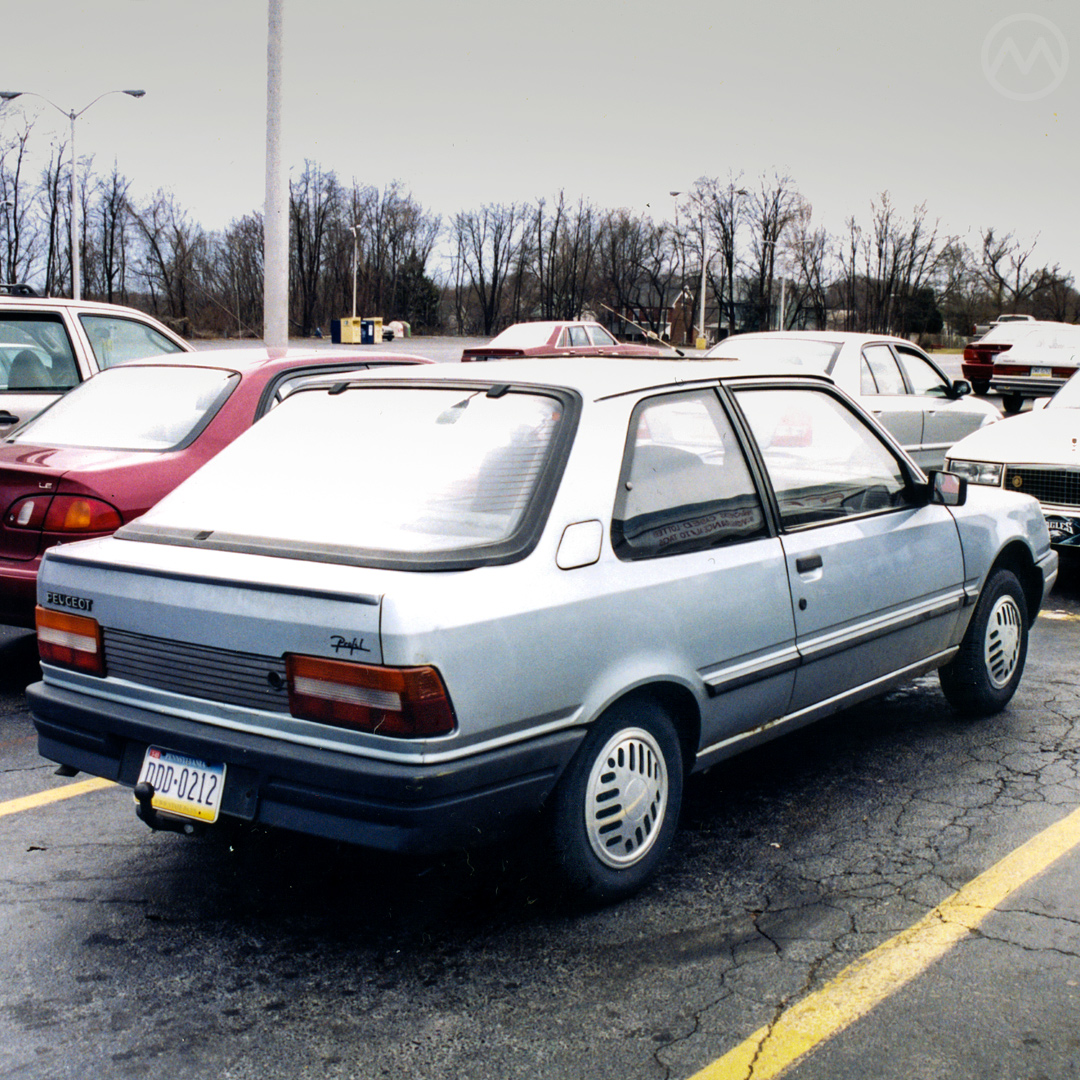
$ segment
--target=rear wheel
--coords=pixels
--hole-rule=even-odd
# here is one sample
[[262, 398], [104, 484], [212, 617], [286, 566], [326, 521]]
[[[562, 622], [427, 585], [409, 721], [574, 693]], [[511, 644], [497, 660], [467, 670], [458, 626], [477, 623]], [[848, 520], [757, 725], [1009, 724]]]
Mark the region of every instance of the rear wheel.
[[939, 672], [941, 686], [948, 700], [959, 711], [979, 716], [989, 715], [1003, 709], [1016, 691], [1025, 665], [1029, 624], [1027, 604], [1020, 582], [1010, 570], [1000, 569], [993, 572], [985, 584], [957, 656]]
[[553, 800], [551, 823], [553, 846], [563, 879], [580, 898], [602, 903], [617, 901], [637, 891], [651, 878], [667, 852], [678, 823], [683, 785], [682, 753], [676, 731], [665, 711], [650, 701], [618, 703], [596, 722], [561, 780]]
[[1003, 409], [1006, 414], [1014, 414], [1021, 411], [1023, 404], [1023, 397], [1019, 394], [1005, 394], [1002, 398]]
[[984, 396], [989, 392], [990, 386], [989, 380], [985, 379], [977, 379], [972, 381], [973, 392], [979, 396]]

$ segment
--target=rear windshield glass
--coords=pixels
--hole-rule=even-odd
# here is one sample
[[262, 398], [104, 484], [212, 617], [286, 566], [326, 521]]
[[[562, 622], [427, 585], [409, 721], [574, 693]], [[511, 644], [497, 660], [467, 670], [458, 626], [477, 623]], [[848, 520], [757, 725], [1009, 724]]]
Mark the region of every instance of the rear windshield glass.
[[197, 538], [201, 546], [222, 546], [306, 557], [365, 552], [385, 560], [409, 562], [427, 556], [507, 546], [519, 535], [550, 466], [566, 406], [556, 394], [511, 392], [488, 395], [486, 387], [375, 387], [298, 390], [140, 520], [137, 539], [156, 539], [150, 533], [172, 532], [172, 543]]
[[708, 357], [735, 359], [752, 362], [763, 362], [770, 366], [778, 363], [796, 365], [818, 373], [831, 373], [832, 363], [842, 347], [839, 342], [815, 339], [764, 338], [734, 338], [718, 345], [708, 352]]
[[184, 444], [212, 418], [239, 379], [233, 372], [210, 368], [158, 367], [121, 367], [101, 373], [77, 387], [16, 432], [8, 441], [53, 447], [65, 446], [142, 451], [166, 451]]

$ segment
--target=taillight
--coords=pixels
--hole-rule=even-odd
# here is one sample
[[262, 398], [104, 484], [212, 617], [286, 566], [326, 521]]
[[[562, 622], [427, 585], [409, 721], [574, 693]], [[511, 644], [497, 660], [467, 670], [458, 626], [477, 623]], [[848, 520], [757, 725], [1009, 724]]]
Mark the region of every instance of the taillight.
[[102, 500], [88, 497], [65, 495], [56, 495], [46, 513], [43, 527], [45, 532], [113, 532], [123, 524], [121, 516], [115, 508]]
[[963, 354], [963, 359], [969, 362], [991, 363], [998, 354], [1008, 351], [1013, 346], [1010, 342], [1000, 344], [986, 344], [982, 345], [976, 344], [965, 347]]
[[5, 516], [5, 523], [8, 527], [32, 530], [41, 530], [51, 496], [35, 496], [28, 498], [24, 498], [11, 505]]
[[36, 606], [36, 619], [39, 653], [41, 660], [48, 663], [75, 669], [99, 676], [105, 676], [104, 650], [101, 629], [97, 621], [91, 618], [61, 612]]
[[346, 728], [401, 738], [421, 738], [448, 734], [454, 730], [455, 720], [448, 694], [439, 673], [432, 667], [391, 668], [306, 656], [286, 655], [290, 711], [295, 717]]

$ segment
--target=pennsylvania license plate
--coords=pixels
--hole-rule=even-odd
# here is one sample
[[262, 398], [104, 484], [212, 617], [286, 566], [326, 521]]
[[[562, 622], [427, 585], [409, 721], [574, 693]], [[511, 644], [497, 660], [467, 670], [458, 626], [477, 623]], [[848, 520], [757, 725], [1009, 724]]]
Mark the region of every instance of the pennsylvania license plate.
[[1052, 373], [1051, 367], [1037, 366], [1031, 368], [1031, 375], [1037, 377], [1051, 377]]
[[151, 803], [155, 809], [211, 823], [217, 821], [225, 776], [225, 763], [210, 763], [167, 750], [151, 746], [146, 751], [138, 781], [149, 783], [155, 791]]

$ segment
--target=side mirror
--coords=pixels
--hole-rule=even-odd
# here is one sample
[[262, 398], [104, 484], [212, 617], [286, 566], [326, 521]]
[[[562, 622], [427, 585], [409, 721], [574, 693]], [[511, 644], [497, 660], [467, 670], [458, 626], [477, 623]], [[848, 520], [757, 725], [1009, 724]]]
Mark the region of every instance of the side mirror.
[[967, 479], [956, 474], [947, 472], [934, 470], [929, 473], [929, 482], [930, 502], [935, 505], [954, 506], [961, 506], [965, 504], [967, 493]]
[[963, 379], [953, 380], [951, 387], [954, 398], [958, 398], [972, 394], [973, 390], [971, 383], [967, 380]]

